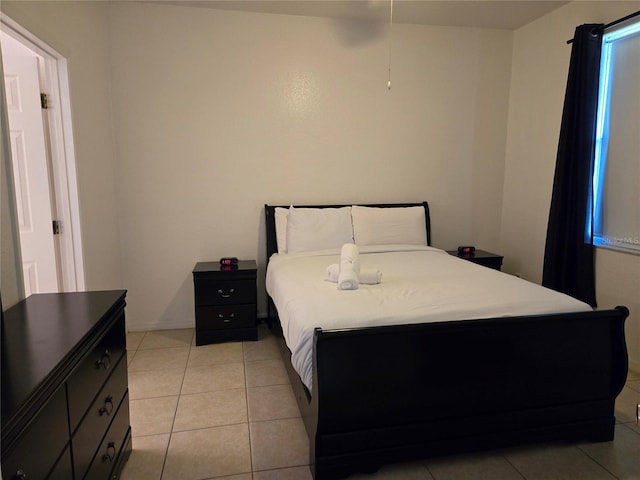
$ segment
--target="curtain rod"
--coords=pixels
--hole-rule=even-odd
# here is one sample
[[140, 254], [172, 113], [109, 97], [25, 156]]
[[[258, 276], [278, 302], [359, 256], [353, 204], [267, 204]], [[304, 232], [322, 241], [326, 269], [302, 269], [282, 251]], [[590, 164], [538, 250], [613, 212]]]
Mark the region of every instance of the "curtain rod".
[[[592, 32], [596, 33], [600, 33], [619, 24], [638, 16], [640, 16], [640, 10], [614, 21], [599, 28], [592, 30]], [[572, 38], [565, 43], [570, 44], [574, 42]]]

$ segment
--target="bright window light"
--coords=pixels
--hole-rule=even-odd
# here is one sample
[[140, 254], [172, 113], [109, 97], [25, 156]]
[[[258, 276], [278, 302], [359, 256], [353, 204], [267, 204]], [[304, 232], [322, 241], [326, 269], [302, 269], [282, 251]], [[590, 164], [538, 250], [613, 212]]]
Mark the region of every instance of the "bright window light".
[[593, 229], [593, 245], [640, 254], [640, 149], [640, 130], [633, 132], [633, 126], [640, 124], [640, 63], [640, 36], [640, 21], [603, 35], [601, 59], [593, 182], [593, 217], [587, 221], [588, 234]]

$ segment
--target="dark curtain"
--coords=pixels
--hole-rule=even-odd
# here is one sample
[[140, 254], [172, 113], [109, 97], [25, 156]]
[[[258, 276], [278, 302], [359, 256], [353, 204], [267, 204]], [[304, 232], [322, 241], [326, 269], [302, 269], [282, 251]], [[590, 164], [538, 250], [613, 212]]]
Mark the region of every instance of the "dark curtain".
[[572, 49], [562, 119], [546, 241], [542, 285], [572, 296], [596, 307], [593, 235], [591, 218], [595, 139], [602, 36], [602, 24], [589, 24], [576, 27]]

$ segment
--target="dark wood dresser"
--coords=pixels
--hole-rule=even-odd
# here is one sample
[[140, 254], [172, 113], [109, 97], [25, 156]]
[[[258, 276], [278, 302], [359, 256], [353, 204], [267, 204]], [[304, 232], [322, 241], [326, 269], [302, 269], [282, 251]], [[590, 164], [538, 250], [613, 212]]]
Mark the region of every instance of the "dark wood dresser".
[[1, 336], [2, 386], [1, 448], [2, 474], [4, 480], [28, 479], [95, 480], [117, 479], [131, 451], [131, 433], [129, 417], [125, 316], [124, 312], [126, 290], [32, 295], [3, 313]]
[[255, 260], [245, 260], [232, 267], [221, 265], [217, 262], [198, 262], [193, 270], [196, 335], [196, 346], [217, 342], [245, 340], [257, 340], [257, 288], [256, 284], [257, 268]]

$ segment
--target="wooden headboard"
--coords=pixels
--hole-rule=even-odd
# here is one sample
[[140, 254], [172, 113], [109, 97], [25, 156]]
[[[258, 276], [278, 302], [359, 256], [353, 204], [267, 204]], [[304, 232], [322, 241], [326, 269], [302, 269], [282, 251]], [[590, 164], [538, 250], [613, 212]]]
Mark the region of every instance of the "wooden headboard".
[[[336, 205], [292, 205], [297, 208], [337, 208], [355, 205], [370, 207], [389, 208], [395, 208], [423, 206], [425, 211], [425, 219], [427, 239], [427, 244], [431, 246], [431, 233], [429, 207], [427, 201], [419, 203], [376, 204], [358, 204]], [[275, 223], [275, 209], [279, 207], [285, 208], [289, 208], [289, 205], [283, 206], [265, 205], [266, 234], [267, 250], [267, 261], [273, 254], [277, 252], [277, 241]]]

